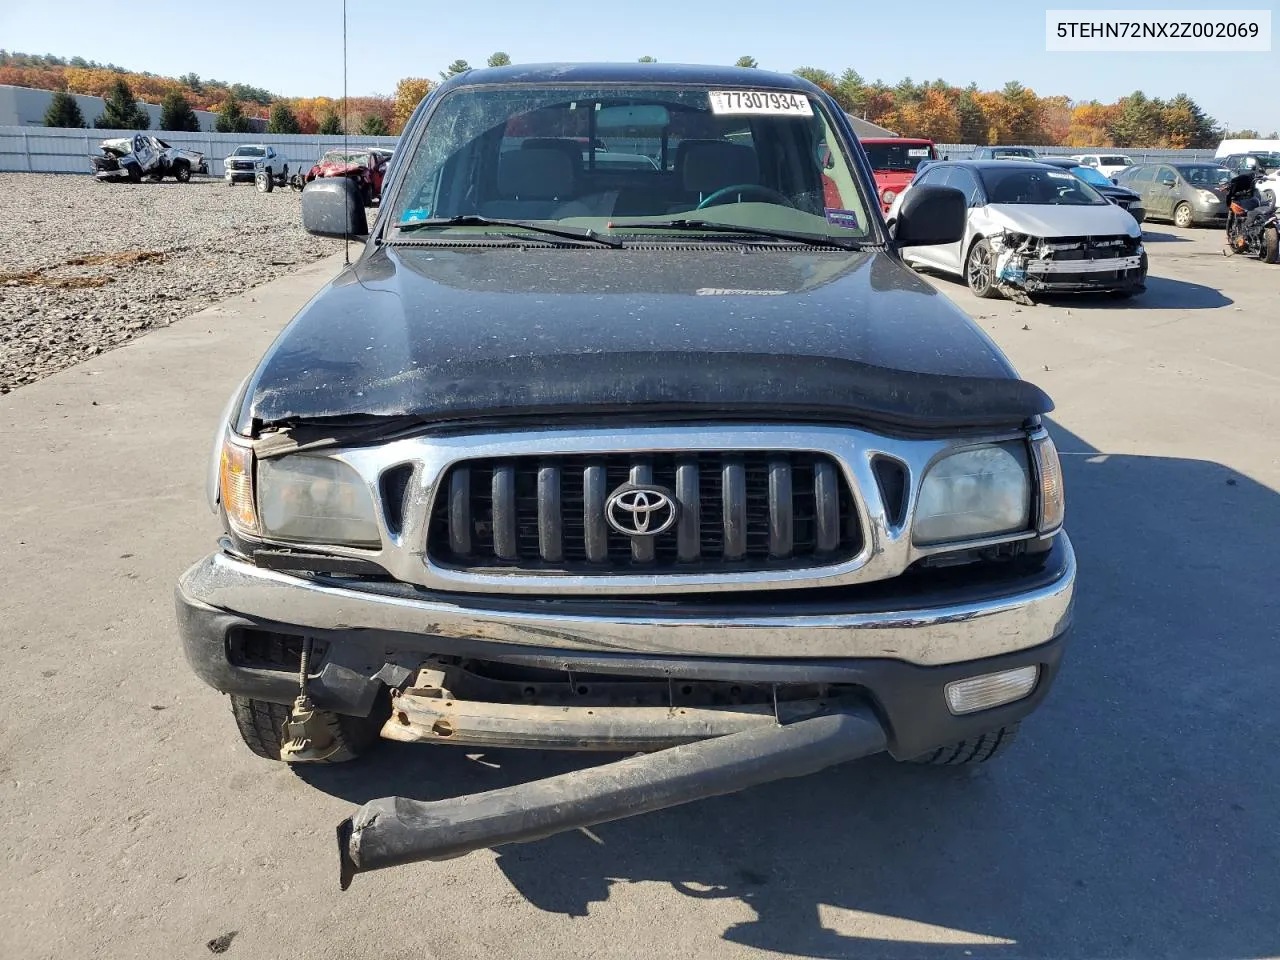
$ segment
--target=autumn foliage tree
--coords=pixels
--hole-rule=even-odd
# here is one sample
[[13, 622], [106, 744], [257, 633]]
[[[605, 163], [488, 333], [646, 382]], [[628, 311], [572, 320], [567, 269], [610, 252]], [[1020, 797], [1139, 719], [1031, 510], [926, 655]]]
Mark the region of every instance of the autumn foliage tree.
[[[1112, 103], [1074, 102], [1061, 93], [1044, 96], [1016, 81], [985, 92], [973, 84], [960, 88], [941, 79], [916, 83], [908, 77], [892, 85], [878, 79], [867, 81], [853, 67], [837, 72], [811, 65], [794, 70], [828, 92], [845, 111], [904, 135], [924, 136], [945, 143], [1056, 145], [1079, 147], [1126, 147], [1213, 148], [1225, 131], [1185, 92], [1165, 100], [1136, 91]], [[262, 117], [282, 102], [295, 116], [299, 133], [340, 132], [344, 113], [355, 130], [382, 122], [392, 133], [399, 133], [419, 102], [432, 90], [432, 80], [412, 77], [400, 80], [392, 97], [351, 97], [346, 106], [331, 98], [281, 98], [260, 87], [200, 77], [192, 72], [176, 78], [127, 71], [118, 66], [81, 59], [0, 51], [0, 83], [111, 99], [122, 81], [133, 97], [148, 103], [162, 103], [169, 94], [180, 93], [195, 110], [216, 110], [235, 100], [246, 128], [250, 117]], [[456, 60], [439, 74], [443, 80], [471, 68], [465, 60]], [[138, 111], [124, 128], [146, 127], [146, 111], [130, 100]], [[511, 62], [500, 50], [486, 60], [491, 67]], [[755, 57], [740, 57], [737, 66], [757, 66]], [[656, 63], [655, 57], [643, 56], [639, 62]]]
[[410, 77], [400, 80], [397, 85], [393, 100], [393, 117], [392, 128], [395, 133], [400, 133], [417, 106], [430, 92], [434, 85], [430, 79]]

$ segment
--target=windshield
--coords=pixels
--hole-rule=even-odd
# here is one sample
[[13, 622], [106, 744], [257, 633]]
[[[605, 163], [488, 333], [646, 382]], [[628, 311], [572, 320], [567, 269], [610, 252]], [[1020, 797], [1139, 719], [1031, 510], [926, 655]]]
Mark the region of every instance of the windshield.
[[1019, 165], [1010, 169], [978, 168], [989, 202], [995, 204], [1079, 205], [1095, 205], [1108, 203], [1094, 188], [1066, 171], [1055, 169], [1033, 169]]
[[362, 153], [346, 153], [340, 150], [326, 152], [322, 157], [320, 162], [325, 164], [332, 163], [342, 164], [347, 163], [361, 165], [366, 163], [368, 154]]
[[1092, 185], [1108, 187], [1113, 186], [1111, 180], [1094, 168], [1082, 165], [1069, 168], [1069, 172], [1088, 183]]
[[1037, 154], [1032, 150], [1028, 148], [995, 148], [992, 153], [992, 157], [996, 159], [1024, 158], [1029, 159], [1037, 159]]
[[1106, 155], [1099, 158], [1100, 165], [1105, 166], [1128, 166], [1133, 162], [1127, 157], [1119, 155]]
[[1175, 167], [1183, 178], [1190, 184], [1197, 187], [1208, 188], [1218, 187], [1226, 183], [1231, 177], [1231, 172], [1223, 166], [1204, 164], [1206, 165], [1179, 165]]
[[[558, 222], [617, 235], [647, 228], [639, 220], [695, 219], [747, 228], [784, 230], [845, 238], [866, 238], [871, 225], [850, 164], [840, 141], [822, 105], [802, 92], [725, 90], [696, 87], [608, 84], [596, 86], [463, 87], [446, 95], [432, 112], [405, 165], [402, 184], [389, 208], [393, 225], [459, 217]], [[512, 226], [437, 226], [426, 229], [449, 231], [450, 239], [487, 232], [512, 233]]]
[[933, 151], [928, 144], [902, 144], [870, 143], [864, 142], [863, 145], [873, 169], [877, 171], [915, 172], [922, 161], [933, 158]]
[[247, 146], [242, 146], [236, 148], [232, 155], [234, 156], [255, 157], [260, 157], [265, 155], [265, 149], [261, 147]]

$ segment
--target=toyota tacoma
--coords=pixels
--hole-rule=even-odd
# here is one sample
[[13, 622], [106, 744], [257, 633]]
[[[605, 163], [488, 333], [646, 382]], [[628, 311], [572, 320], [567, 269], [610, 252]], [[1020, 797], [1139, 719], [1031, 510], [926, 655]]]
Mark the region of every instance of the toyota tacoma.
[[[182, 574], [176, 590], [182, 647], [197, 676], [228, 696], [239, 734], [256, 755], [298, 764], [353, 759], [384, 738], [412, 743], [628, 752], [620, 761], [452, 800], [373, 799], [338, 829], [342, 886], [363, 871], [526, 840], [810, 772], [875, 753], [931, 764], [979, 764], [1002, 753], [1053, 682], [1070, 622], [1076, 565], [1066, 533], [1061, 468], [1043, 417], [1053, 405], [960, 310], [902, 263], [899, 248], [956, 243], [964, 230], [965, 196], [945, 185], [912, 188], [887, 228], [867, 158], [837, 103], [807, 80], [751, 69], [638, 64], [505, 67], [463, 73], [442, 84], [416, 108], [387, 175], [383, 203], [370, 226], [357, 183], [320, 178], [302, 191], [303, 226], [317, 234], [360, 238], [363, 252], [294, 317], [227, 404], [210, 466], [210, 500], [225, 529], [216, 550]], [[604, 150], [650, 158], [644, 165], [601, 162]]]

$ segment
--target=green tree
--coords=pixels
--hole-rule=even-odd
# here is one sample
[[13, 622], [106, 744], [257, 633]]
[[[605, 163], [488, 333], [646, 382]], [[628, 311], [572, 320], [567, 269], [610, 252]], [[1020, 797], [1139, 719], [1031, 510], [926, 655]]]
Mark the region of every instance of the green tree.
[[302, 131], [297, 117], [289, 106], [283, 102], [278, 102], [272, 107], [267, 128], [267, 133], [280, 134], [297, 134]]
[[250, 131], [249, 119], [244, 115], [238, 99], [234, 96], [230, 96], [219, 109], [215, 123], [215, 131], [225, 133], [241, 133]]
[[638, 58], [638, 62], [643, 63], [657, 63], [658, 61], [654, 57], [646, 55]]
[[74, 128], [86, 128], [86, 122], [75, 98], [71, 94], [61, 91], [55, 92], [44, 116], [45, 127]]
[[1116, 147], [1156, 146], [1160, 141], [1163, 130], [1162, 105], [1159, 100], [1148, 99], [1140, 90], [1118, 101], [1120, 112], [1111, 126], [1110, 133]]
[[830, 72], [820, 68], [803, 66], [793, 70], [794, 74], [813, 83], [829, 93], [834, 93], [838, 85], [836, 78]]
[[467, 61], [463, 59], [457, 59], [444, 70], [440, 74], [442, 80], [447, 80], [456, 75], [469, 71], [471, 68]]
[[338, 135], [343, 132], [340, 118], [334, 112], [328, 112], [322, 118], [318, 125], [318, 133], [324, 135]]
[[1164, 130], [1164, 140], [1168, 146], [1177, 149], [1206, 149], [1215, 146], [1220, 139], [1220, 130], [1215, 120], [1206, 115], [1196, 102], [1184, 93], [1179, 93], [1166, 104], [1162, 112], [1162, 123]]
[[177, 91], [172, 91], [163, 98], [161, 105], [161, 116], [159, 129], [171, 131], [179, 131], [198, 132], [200, 128], [199, 120], [186, 98]]
[[95, 126], [100, 129], [145, 130], [150, 128], [150, 114], [139, 105], [126, 81], [121, 77], [113, 83], [105, 100], [105, 109], [103, 114], [96, 119]]
[[510, 65], [512, 61], [510, 57], [507, 53], [499, 51], [490, 55], [487, 60], [487, 66], [491, 68]]
[[179, 77], [178, 81], [189, 89], [196, 93], [202, 93], [204, 88], [200, 76], [194, 72], [190, 72]]
[[748, 56], [743, 56], [738, 58], [734, 65], [741, 68], [758, 68], [758, 62], [754, 57]]
[[960, 91], [956, 99], [956, 109], [960, 142], [984, 145], [988, 142], [987, 134], [988, 121], [976, 96], [978, 89], [975, 83]]
[[389, 136], [389, 129], [383, 117], [375, 113], [370, 113], [364, 117], [359, 129], [359, 134], [367, 136]]

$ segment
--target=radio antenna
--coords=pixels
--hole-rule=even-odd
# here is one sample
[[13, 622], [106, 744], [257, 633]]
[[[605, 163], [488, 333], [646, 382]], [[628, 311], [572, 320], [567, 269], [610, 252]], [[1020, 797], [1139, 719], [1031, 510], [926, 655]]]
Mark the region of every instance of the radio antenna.
[[[342, 1], [342, 56], [343, 78], [343, 142], [344, 164], [349, 161], [350, 156], [349, 143], [349, 121], [347, 71], [347, 0]], [[348, 229], [344, 236], [344, 264], [350, 266], [349, 246], [350, 242], [350, 234]]]

